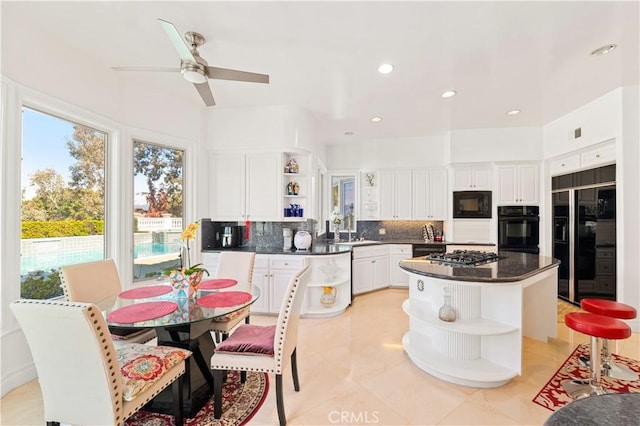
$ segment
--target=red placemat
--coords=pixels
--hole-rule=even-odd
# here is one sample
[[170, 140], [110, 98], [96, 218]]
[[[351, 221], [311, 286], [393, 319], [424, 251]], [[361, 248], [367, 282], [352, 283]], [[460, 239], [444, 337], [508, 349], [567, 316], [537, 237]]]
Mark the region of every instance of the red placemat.
[[145, 321], [161, 317], [171, 313], [177, 309], [178, 305], [174, 302], [162, 301], [149, 302], [139, 303], [114, 310], [107, 315], [107, 319], [112, 322], [119, 323], [131, 323]]
[[203, 281], [202, 280], [197, 289], [204, 290], [212, 290], [225, 288], [233, 286], [237, 284], [237, 280], [224, 278], [217, 279], [211, 279]]
[[124, 291], [119, 294], [119, 297], [125, 299], [137, 299], [153, 297], [168, 293], [172, 291], [171, 286], [163, 285], [156, 285], [154, 286], [148, 286], [136, 288]]
[[210, 308], [221, 307], [229, 307], [245, 303], [251, 300], [252, 296], [250, 293], [239, 291], [226, 291], [212, 294], [199, 298], [197, 303], [202, 306]]

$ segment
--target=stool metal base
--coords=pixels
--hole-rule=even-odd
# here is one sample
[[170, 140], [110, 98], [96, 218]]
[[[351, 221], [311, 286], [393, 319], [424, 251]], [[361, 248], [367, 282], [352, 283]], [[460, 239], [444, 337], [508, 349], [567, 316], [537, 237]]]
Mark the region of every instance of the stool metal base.
[[[618, 380], [629, 381], [635, 381], [640, 380], [640, 376], [632, 370], [626, 366], [616, 363], [611, 359], [608, 363], [603, 363], [601, 370], [602, 377], [607, 377]], [[589, 368], [590, 364], [590, 360], [588, 356], [581, 356], [578, 360], [581, 367]], [[576, 380], [576, 377], [567, 372], [572, 379]]]
[[611, 393], [603, 388], [596, 388], [587, 383], [583, 381], [577, 380], [569, 380], [563, 382], [562, 385], [563, 390], [572, 398], [575, 400], [587, 397], [598, 395], [603, 395], [609, 393]]

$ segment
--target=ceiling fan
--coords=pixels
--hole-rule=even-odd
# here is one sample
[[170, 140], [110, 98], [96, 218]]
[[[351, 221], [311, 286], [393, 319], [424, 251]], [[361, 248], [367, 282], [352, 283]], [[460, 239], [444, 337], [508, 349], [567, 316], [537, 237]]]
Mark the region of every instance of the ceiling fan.
[[150, 71], [173, 72], [180, 71], [185, 79], [192, 83], [207, 106], [214, 106], [215, 102], [207, 80], [216, 79], [263, 83], [269, 84], [269, 75], [248, 72], [230, 69], [208, 66], [207, 61], [200, 56], [196, 49], [206, 41], [200, 33], [190, 31], [185, 33], [186, 44], [176, 27], [171, 23], [162, 19], [157, 18], [177, 51], [180, 58], [180, 68], [144, 67], [112, 67], [118, 71]]

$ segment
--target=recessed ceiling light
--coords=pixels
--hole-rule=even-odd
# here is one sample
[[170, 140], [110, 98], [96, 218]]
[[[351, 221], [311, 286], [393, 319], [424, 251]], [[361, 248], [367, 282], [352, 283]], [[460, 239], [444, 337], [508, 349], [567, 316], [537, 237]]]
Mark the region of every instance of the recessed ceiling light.
[[617, 45], [615, 44], [608, 44], [592, 51], [590, 54], [592, 56], [600, 56], [605, 55], [616, 49]]
[[520, 113], [522, 111], [518, 109], [514, 109], [509, 111], [508, 112], [507, 110], [506, 115], [516, 115]]
[[394, 68], [393, 65], [389, 64], [382, 64], [378, 69], [379, 72], [383, 74], [387, 74], [391, 72]]
[[376, 123], [382, 121], [382, 118], [377, 116], [376, 117], [372, 117], [371, 120], [372, 122]]
[[346, 136], [351, 136], [355, 133], [351, 131], [347, 131], [343, 134]]
[[458, 93], [454, 90], [450, 90], [443, 92], [441, 95], [442, 98], [449, 98], [454, 96]]

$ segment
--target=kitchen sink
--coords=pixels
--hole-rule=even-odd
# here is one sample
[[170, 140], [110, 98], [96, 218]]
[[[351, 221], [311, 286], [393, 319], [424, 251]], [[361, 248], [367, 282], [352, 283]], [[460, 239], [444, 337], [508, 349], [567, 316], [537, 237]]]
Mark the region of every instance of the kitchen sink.
[[380, 241], [368, 240], [355, 240], [350, 242], [346, 241], [337, 243], [335, 244], [343, 245], [354, 246], [358, 245], [371, 244], [378, 244], [382, 243]]

